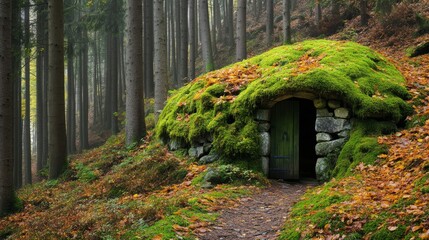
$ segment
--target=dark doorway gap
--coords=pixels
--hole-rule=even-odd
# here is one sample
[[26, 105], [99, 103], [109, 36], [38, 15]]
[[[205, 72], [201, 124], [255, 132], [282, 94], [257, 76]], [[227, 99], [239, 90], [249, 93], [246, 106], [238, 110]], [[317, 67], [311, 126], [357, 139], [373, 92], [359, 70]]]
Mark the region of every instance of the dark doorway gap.
[[300, 102], [300, 149], [299, 147], [300, 155], [300, 179], [307, 179], [305, 178], [315, 179], [316, 177], [315, 167], [317, 159], [316, 152], [315, 154], [316, 136], [315, 126], [316, 116], [316, 110], [314, 106], [313, 101], [305, 99], [298, 99]]

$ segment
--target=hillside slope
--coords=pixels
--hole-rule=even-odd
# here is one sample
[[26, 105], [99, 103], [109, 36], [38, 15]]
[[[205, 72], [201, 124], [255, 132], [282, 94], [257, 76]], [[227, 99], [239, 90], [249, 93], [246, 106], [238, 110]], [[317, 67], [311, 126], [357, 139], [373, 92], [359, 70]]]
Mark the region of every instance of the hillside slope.
[[[211, 167], [219, 168], [230, 183], [207, 189], [202, 187], [209, 167], [198, 165], [179, 153], [173, 154], [155, 140], [148, 138], [145, 144], [126, 149], [123, 143], [123, 136], [113, 137], [102, 147], [72, 157], [69, 170], [58, 180], [45, 181], [22, 189], [17, 193], [23, 207], [20, 212], [0, 219], [0, 239], [192, 239], [196, 233], [206, 231], [206, 227], [217, 218], [219, 209], [233, 206], [236, 199], [260, 190], [259, 186], [266, 181], [261, 175], [242, 166], [224, 165]], [[386, 146], [387, 153], [380, 155], [369, 165], [356, 162], [352, 171], [347, 171], [343, 177], [311, 190], [294, 206], [280, 238], [285, 239], [429, 239], [429, 93], [429, 54], [409, 59], [405, 50], [429, 39], [428, 33], [415, 38], [413, 33], [417, 31], [417, 25], [399, 27], [388, 35], [383, 33], [384, 29], [373, 20], [367, 28], [358, 27], [359, 17], [346, 22], [344, 30], [329, 38], [353, 40], [377, 50], [394, 63], [406, 78], [409, 92], [413, 97], [410, 102], [414, 107], [415, 114], [407, 119], [407, 128], [391, 135], [378, 137], [378, 142]], [[263, 31], [249, 41], [250, 52], [253, 56], [267, 47], [263, 45]], [[230, 53], [219, 51], [218, 62], [231, 58]], [[415, 8], [427, 15], [427, 5], [416, 5]], [[258, 21], [253, 21], [248, 28], [258, 28]], [[360, 152], [370, 152], [366, 145], [362, 145]], [[277, 27], [276, 37], [280, 35], [281, 28]], [[358, 160], [366, 154], [356, 155]], [[309, 37], [300, 35], [297, 39]]]

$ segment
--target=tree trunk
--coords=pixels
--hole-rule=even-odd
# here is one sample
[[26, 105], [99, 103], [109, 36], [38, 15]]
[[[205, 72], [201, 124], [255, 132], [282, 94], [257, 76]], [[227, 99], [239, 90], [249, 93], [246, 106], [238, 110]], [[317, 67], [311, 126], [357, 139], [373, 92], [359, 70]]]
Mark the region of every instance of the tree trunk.
[[257, 2], [257, 8], [256, 16], [258, 19], [260, 15], [262, 10], [263, 2], [264, 1], [260, 0], [258, 1]]
[[315, 24], [316, 26], [318, 31], [320, 31], [320, 25], [322, 18], [322, 11], [321, 7], [320, 0], [316, 0], [315, 5]]
[[144, 78], [145, 86], [144, 84], [145, 96], [147, 98], [154, 98], [154, 74], [153, 70], [154, 54], [154, 30], [153, 15], [154, 13], [153, 0], [144, 0], [143, 5], [144, 3], [144, 60], [143, 65], [144, 63]]
[[111, 52], [112, 50], [111, 69], [111, 91], [110, 95], [111, 105], [111, 133], [115, 135], [119, 132], [117, 113], [118, 115], [118, 82], [119, 78], [118, 77], [118, 66], [119, 68], [118, 59], [119, 55], [118, 53], [119, 49], [118, 38], [116, 35], [118, 31], [117, 27], [115, 33], [114, 37], [113, 35], [112, 47]]
[[43, 163], [43, 167], [48, 166], [48, 143], [49, 134], [48, 123], [48, 97], [49, 79], [48, 81], [49, 75], [49, 40], [48, 17], [48, 1], [44, 0], [45, 5], [44, 10], [46, 14], [45, 18], [44, 28], [47, 29], [44, 34], [44, 43], [45, 49], [44, 53], [43, 75], [44, 79], [43, 98], [43, 120], [44, 118], [43, 125], [43, 137], [44, 135], [43, 144], [43, 157], [42, 155]]
[[68, 68], [67, 75], [68, 73], [68, 79], [67, 83], [68, 95], [67, 102], [68, 100], [67, 115], [67, 123], [68, 151], [71, 155], [76, 152], [76, 144], [75, 146], [76, 138], [76, 124], [75, 115], [76, 111], [75, 98], [75, 81], [74, 74], [75, 76], [74, 65], [74, 42], [69, 39], [67, 50]]
[[188, 75], [188, 28], [187, 24], [188, 18], [188, 0], [180, 0], [180, 40], [179, 57], [178, 66], [179, 64], [178, 72], [178, 76], [179, 86], [183, 86], [186, 81], [187, 83]]
[[368, 24], [369, 16], [367, 12], [367, 0], [360, 0], [360, 9], [361, 21], [361, 25], [363, 26], [367, 26]]
[[214, 52], [218, 51], [217, 50], [217, 43], [221, 41], [223, 39], [223, 35], [224, 33], [222, 30], [222, 18], [220, 8], [220, 0], [213, 0], [213, 9], [214, 23], [213, 25], [216, 30], [215, 40], [213, 45], [214, 47]]
[[195, 78], [195, 66], [197, 50], [196, 37], [196, 31], [195, 27], [196, 23], [195, 15], [196, 9], [196, 0], [189, 0], [188, 4], [189, 10], [188, 9], [189, 15], [189, 27], [188, 25], [189, 33], [189, 47], [190, 51], [189, 58], [189, 77], [191, 80]]
[[65, 117], [64, 82], [64, 50], [63, 35], [64, 29], [63, 0], [48, 0], [49, 18], [49, 80], [49, 88], [48, 101], [49, 107], [48, 111], [49, 131], [49, 178], [51, 179], [56, 178], [65, 170], [67, 158], [66, 135]]
[[155, 118], [157, 122], [159, 115], [162, 110], [167, 99], [168, 84], [167, 79], [167, 51], [167, 44], [166, 23], [165, 16], [163, 8], [164, 0], [155, 0], [154, 5], [154, 23], [155, 28], [154, 35], [155, 43], [154, 48], [155, 52], [154, 59], [154, 66], [155, 94]]
[[237, 21], [237, 33], [236, 54], [236, 61], [240, 61], [247, 58], [246, 37], [246, 0], [238, 0]]
[[232, 49], [234, 48], [234, 13], [233, 15], [234, 9], [234, 1], [232, 0], [227, 0], [227, 14], [228, 18], [227, 19], [228, 41], [228, 47], [229, 45], [231, 50]]
[[105, 129], [110, 129], [111, 127], [111, 114], [112, 116], [111, 107], [111, 85], [112, 80], [111, 71], [111, 66], [112, 50], [111, 52], [112, 44], [112, 33], [106, 33], [105, 54], [105, 68], [104, 66], [105, 73], [105, 78], [104, 109], [104, 124], [103, 124]]
[[22, 30], [21, 25], [21, 12], [20, 5], [19, 1], [13, 1], [12, 4], [12, 48], [13, 52], [12, 59], [12, 74], [14, 89], [13, 88], [14, 116], [13, 122], [14, 140], [13, 149], [14, 153], [13, 178], [15, 188], [20, 188], [22, 185], [22, 140], [22, 122], [21, 81], [21, 34]]
[[118, 37], [118, 89], [118, 111], [121, 112], [125, 110], [125, 99], [124, 101], [125, 95], [125, 88], [126, 90], [125, 83], [125, 71], [124, 46], [123, 42], [124, 36], [123, 37], [121, 32], [119, 39]]
[[171, 81], [170, 81], [173, 86], [177, 86], [177, 82], [176, 55], [176, 50], [175, 31], [175, 23], [174, 18], [175, 20], [174, 7], [174, 3], [173, 1], [169, 1], [165, 3], [170, 5], [169, 6], [169, 17], [170, 15], [169, 22], [170, 28], [168, 41], [169, 41], [171, 48], [170, 55], [170, 59], [169, 63], [170, 67], [169, 68], [169, 72], [171, 76]]
[[[67, 123], [67, 145], [68, 153], [72, 154], [76, 152], [76, 120], [75, 116], [76, 112], [75, 72], [74, 58], [75, 52], [75, 39], [74, 32], [70, 25], [74, 22], [75, 18], [74, 10], [69, 10], [66, 14], [64, 18], [66, 23], [69, 27], [65, 31], [66, 37], [68, 41], [67, 48]], [[66, 9], [72, 9], [74, 2], [73, 0], [66, 0], [64, 3]]]
[[24, 21], [24, 27], [25, 31], [24, 35], [25, 55], [25, 110], [23, 143], [24, 147], [24, 185], [30, 184], [32, 183], [31, 160], [31, 142], [30, 109], [30, 60], [31, 49], [30, 42], [30, 0], [25, 0]]
[[88, 143], [88, 100], [88, 63], [89, 65], [88, 58], [88, 44], [87, 29], [82, 29], [81, 62], [80, 68], [81, 70], [81, 89], [80, 87], [81, 92], [80, 107], [81, 107], [80, 112], [80, 150], [82, 151], [88, 148], [89, 144]]
[[291, 42], [291, 0], [283, 0], [283, 5], [284, 9], [283, 14], [283, 40], [285, 44], [290, 44]]
[[273, 1], [275, 0], [268, 0], [266, 1], [267, 3], [267, 14], [266, 33], [266, 41], [268, 46], [270, 47], [272, 44], [272, 39], [274, 32], [274, 16]]
[[94, 41], [92, 45], [93, 49], [92, 51], [93, 53], [93, 58], [94, 62], [93, 67], [93, 96], [92, 94], [93, 102], [93, 121], [92, 125], [97, 127], [99, 116], [98, 106], [99, 86], [99, 81], [98, 68], [99, 62], [98, 58], [97, 35], [98, 37], [96, 30], [94, 33]]
[[180, 1], [182, 0], [175, 0], [173, 9], [174, 9], [175, 29], [175, 36], [174, 36], [176, 48], [176, 55], [175, 57], [176, 59], [174, 67], [175, 83], [175, 87], [180, 87], [182, 81], [179, 77], [180, 69], [179, 71], [180, 66], [180, 62], [181, 44], [181, 34], [180, 13]]
[[331, 0], [331, 14], [333, 18], [339, 18], [340, 16], [340, 10], [339, 1], [337, 0]]
[[126, 144], [129, 145], [140, 141], [145, 136], [146, 132], [144, 113], [143, 82], [143, 70], [141, 66], [143, 65], [142, 28], [142, 0], [126, 0], [126, 7], [127, 15], [126, 20], [126, 31], [127, 43], [126, 52], [127, 50], [126, 79], [127, 90], [126, 99]]
[[37, 26], [36, 24], [37, 30], [37, 47], [36, 52], [37, 50], [36, 69], [36, 81], [37, 101], [36, 105], [37, 115], [36, 120], [37, 124], [36, 129], [37, 141], [36, 139], [37, 149], [37, 167], [36, 169], [38, 173], [43, 167], [43, 157], [42, 159], [43, 153], [43, 121], [45, 120], [43, 117], [43, 87], [44, 83], [43, 78], [44, 80], [43, 73], [43, 60], [45, 52], [43, 45], [43, 39], [44, 35], [43, 32], [46, 29], [43, 29], [45, 18], [44, 19], [43, 7], [37, 5]]
[[12, 31], [12, 0], [0, 0], [0, 27], [1, 31], [0, 38], [0, 216], [12, 210], [14, 203], [13, 172], [13, 145], [14, 141], [13, 126], [13, 101], [12, 56], [12, 43], [11, 39]]
[[209, 18], [208, 9], [208, 5], [207, 0], [200, 0], [199, 5], [200, 34], [201, 38], [202, 50], [203, 59], [205, 68], [205, 71], [208, 72], [214, 70], [214, 67], [212, 51], [211, 46], [210, 29]]

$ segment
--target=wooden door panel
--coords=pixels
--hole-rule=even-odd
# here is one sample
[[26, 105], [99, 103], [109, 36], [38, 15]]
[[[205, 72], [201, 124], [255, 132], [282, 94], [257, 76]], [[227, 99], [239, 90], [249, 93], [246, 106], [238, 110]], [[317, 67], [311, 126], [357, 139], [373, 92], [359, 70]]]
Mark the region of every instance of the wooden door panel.
[[277, 103], [273, 108], [271, 114], [271, 147], [270, 170], [269, 177], [273, 178], [290, 179], [298, 179], [299, 177], [299, 121], [299, 101], [287, 100]]

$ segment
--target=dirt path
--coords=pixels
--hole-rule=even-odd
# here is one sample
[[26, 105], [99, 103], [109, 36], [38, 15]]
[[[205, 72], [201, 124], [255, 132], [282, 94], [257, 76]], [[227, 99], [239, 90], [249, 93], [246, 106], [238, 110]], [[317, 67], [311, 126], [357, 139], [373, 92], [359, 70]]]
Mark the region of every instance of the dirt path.
[[198, 237], [202, 240], [221, 240], [244, 239], [256, 239], [261, 240], [276, 239], [279, 232], [288, 215], [291, 205], [298, 201], [300, 197], [308, 187], [315, 185], [317, 183], [289, 183], [273, 181], [271, 186], [252, 196], [247, 198], [240, 199], [238, 208], [223, 210], [220, 217], [214, 225], [210, 227], [210, 231], [203, 236]]

